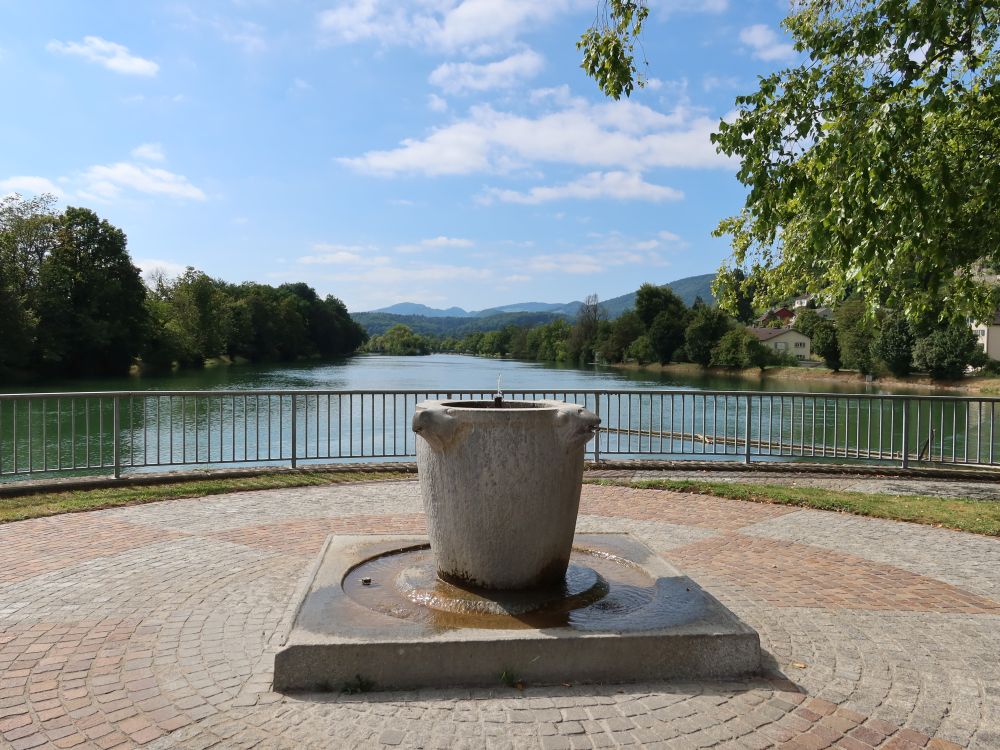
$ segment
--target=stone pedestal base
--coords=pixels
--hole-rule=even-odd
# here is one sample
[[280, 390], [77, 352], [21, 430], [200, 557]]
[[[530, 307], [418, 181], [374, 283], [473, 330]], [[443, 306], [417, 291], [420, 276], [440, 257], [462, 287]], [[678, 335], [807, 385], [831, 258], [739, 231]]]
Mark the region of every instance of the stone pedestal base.
[[[397, 582], [416, 576], [408, 561], [427, 554], [427, 539], [407, 536], [330, 536], [299, 597], [284, 644], [275, 657], [274, 688], [279, 691], [337, 691], [345, 688], [386, 689], [498, 685], [511, 679], [531, 684], [649, 681], [671, 679], [732, 678], [760, 671], [759, 636], [723, 605], [639, 541], [626, 534], [578, 535], [574, 545], [574, 560], [581, 569], [592, 568], [609, 583], [606, 597], [527, 615], [498, 600], [503, 616], [487, 613], [482, 621], [442, 609], [420, 608], [397, 591]], [[395, 575], [393, 565], [406, 574]]]

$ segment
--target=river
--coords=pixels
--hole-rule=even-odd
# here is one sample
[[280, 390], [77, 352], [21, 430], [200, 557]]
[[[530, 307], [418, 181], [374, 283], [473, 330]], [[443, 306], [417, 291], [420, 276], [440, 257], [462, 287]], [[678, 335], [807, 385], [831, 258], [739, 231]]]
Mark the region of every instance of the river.
[[[0, 391], [19, 393], [102, 391], [319, 389], [328, 390], [389, 390], [494, 389], [499, 374], [506, 390], [560, 389], [601, 389], [610, 390], [658, 388], [706, 390], [749, 390], [884, 394], [904, 391], [884, 389], [875, 384], [869, 386], [809, 380], [752, 380], [714, 375], [698, 376], [666, 374], [650, 370], [626, 370], [596, 365], [584, 368], [558, 364], [497, 359], [451, 354], [435, 354], [426, 356], [361, 355], [339, 361], [260, 365], [218, 366], [163, 375], [150, 375], [95, 379], [50, 380], [18, 387], [0, 387]], [[920, 393], [917, 388], [907, 393]]]
[[[493, 391], [500, 375], [505, 394], [535, 390], [586, 405], [604, 420], [599, 443], [591, 445], [601, 456], [692, 455], [705, 459], [733, 459], [752, 453], [755, 460], [825, 458], [898, 462], [904, 446], [914, 460], [993, 465], [1000, 457], [1000, 401], [993, 399], [926, 398], [927, 393], [911, 390], [905, 402], [879, 386], [808, 380], [760, 380], [596, 367], [583, 368], [440, 353], [422, 357], [363, 355], [340, 361], [261, 366], [222, 366], [165, 375], [40, 383], [19, 389], [21, 396], [0, 397], [0, 480], [54, 472], [81, 474], [181, 466], [359, 459], [398, 460], [413, 456], [414, 439], [408, 423], [418, 400], [447, 397], [455, 390]], [[85, 397], [73, 394], [127, 390], [131, 395]], [[161, 395], [180, 392], [215, 391], [204, 395]], [[759, 395], [733, 395], [733, 391], [767, 391]], [[246, 395], [252, 391], [273, 391], [268, 395]], [[675, 391], [671, 394], [647, 393], [658, 389]], [[24, 397], [42, 393], [71, 395]]]

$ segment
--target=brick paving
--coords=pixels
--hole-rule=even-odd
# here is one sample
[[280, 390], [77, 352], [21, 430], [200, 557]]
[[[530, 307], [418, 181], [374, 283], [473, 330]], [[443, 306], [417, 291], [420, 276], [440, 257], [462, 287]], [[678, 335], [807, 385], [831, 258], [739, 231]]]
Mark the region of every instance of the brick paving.
[[828, 513], [647, 490], [585, 486], [578, 529], [630, 531], [661, 551], [760, 632], [768, 666], [763, 677], [734, 682], [529, 686], [523, 692], [509, 688], [283, 696], [270, 691], [272, 656], [292, 594], [327, 533], [420, 532], [424, 526], [416, 482], [387, 482], [241, 493], [54, 517], [0, 526], [0, 748], [117, 748], [544, 748], [828, 748], [1000, 748], [1000, 540], [938, 529]]

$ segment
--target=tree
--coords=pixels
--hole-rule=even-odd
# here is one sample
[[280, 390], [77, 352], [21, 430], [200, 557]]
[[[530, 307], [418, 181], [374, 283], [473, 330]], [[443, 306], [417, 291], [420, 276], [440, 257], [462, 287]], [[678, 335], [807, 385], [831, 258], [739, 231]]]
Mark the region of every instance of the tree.
[[916, 369], [928, 372], [935, 380], [953, 380], [961, 377], [969, 365], [982, 365], [985, 359], [984, 354], [979, 346], [975, 335], [969, 326], [958, 323], [935, 331], [917, 341], [913, 351], [913, 363]]
[[816, 326], [824, 319], [812, 309], [807, 308], [799, 311], [796, 315], [793, 325], [793, 329], [811, 338], [813, 337]]
[[54, 247], [41, 263], [38, 282], [39, 348], [43, 367], [64, 374], [118, 375], [127, 373], [134, 360], [144, 348], [144, 339], [149, 330], [145, 287], [127, 252], [125, 234], [89, 209], [69, 207], [61, 216], [56, 230]]
[[587, 296], [578, 311], [577, 319], [568, 343], [571, 359], [582, 365], [591, 362], [594, 357], [594, 353], [600, 322], [607, 319], [606, 310], [600, 305], [597, 294], [592, 294]]
[[660, 364], [664, 365], [669, 363], [673, 358], [675, 353], [683, 344], [687, 318], [686, 314], [676, 317], [666, 310], [657, 315], [648, 329], [647, 334], [653, 349]]
[[813, 328], [812, 345], [812, 351], [823, 359], [827, 367], [836, 373], [842, 367], [840, 348], [836, 328], [833, 323], [827, 320], [822, 320]]
[[734, 328], [725, 334], [714, 347], [711, 356], [711, 365], [732, 368], [741, 368], [758, 367], [762, 370], [772, 362], [773, 356], [770, 350], [766, 347], [749, 331], [745, 328]]
[[835, 312], [837, 338], [842, 364], [849, 369], [855, 369], [864, 374], [872, 374], [874, 361], [872, 354], [872, 343], [876, 334], [872, 319], [865, 317], [865, 304], [859, 298], [853, 298], [841, 304]]
[[367, 347], [369, 351], [393, 355], [425, 355], [430, 353], [429, 342], [424, 337], [417, 334], [407, 326], [402, 324], [396, 324], [382, 335], [372, 338], [368, 343]]
[[628, 310], [611, 323], [607, 337], [603, 339], [600, 354], [605, 361], [614, 363], [623, 361], [630, 346], [643, 335], [644, 327], [636, 311]]
[[581, 66], [589, 76], [595, 79], [603, 93], [617, 100], [624, 94], [629, 97], [635, 86], [644, 87], [645, 81], [634, 62], [634, 46], [649, 11], [642, 0], [601, 0], [595, 23], [582, 36], [576, 47], [584, 52]]
[[46, 195], [26, 200], [15, 194], [0, 198], [0, 376], [29, 369], [35, 345], [37, 318], [35, 307], [35, 297], [42, 260], [52, 249], [58, 219], [53, 212], [54, 197]]
[[[881, 307], [898, 310], [909, 319], [984, 317], [996, 310], [1000, 289], [987, 287], [978, 277], [980, 267], [1000, 265], [1000, 215], [996, 200], [1000, 176], [997, 78], [1000, 68], [1000, 7], [995, 0], [800, 0], [783, 23], [806, 60], [760, 80], [757, 92], [737, 98], [737, 114], [712, 137], [721, 152], [740, 161], [738, 179], [749, 189], [742, 213], [723, 221], [716, 232], [732, 237], [733, 259], [716, 280], [716, 297], [732, 310], [735, 290], [753, 282], [762, 303], [801, 290], [828, 292], [835, 300], [859, 294], [869, 315]], [[747, 281], [739, 282], [735, 271], [750, 270]]]
[[682, 299], [668, 287], [645, 283], [640, 286], [636, 294], [635, 309], [644, 327], [648, 330], [654, 320], [660, 313], [664, 312], [681, 319], [687, 314], [687, 309]]
[[628, 356], [635, 360], [640, 365], [645, 365], [655, 360], [656, 354], [650, 342], [649, 338], [645, 335], [641, 335], [630, 344], [627, 352]]
[[909, 374], [912, 366], [914, 339], [910, 323], [902, 315], [894, 313], [886, 316], [881, 323], [881, 328], [874, 340], [872, 351], [877, 358], [882, 361], [893, 375], [900, 376], [905, 376]]
[[684, 347], [688, 357], [691, 361], [706, 368], [711, 362], [713, 349], [732, 326], [730, 318], [721, 310], [717, 308], [711, 308], [703, 305], [693, 311], [691, 321], [685, 330], [684, 339]]

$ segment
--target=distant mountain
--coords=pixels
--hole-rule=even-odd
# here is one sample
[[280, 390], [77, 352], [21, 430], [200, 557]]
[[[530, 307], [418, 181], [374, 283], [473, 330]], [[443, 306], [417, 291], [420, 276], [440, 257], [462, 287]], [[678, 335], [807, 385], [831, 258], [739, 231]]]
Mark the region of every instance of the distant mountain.
[[[507, 325], [530, 326], [549, 322], [558, 317], [575, 318], [582, 303], [576, 301], [568, 303], [553, 303], [531, 302], [517, 303], [476, 311], [467, 311], [458, 307], [443, 309], [432, 308], [419, 303], [405, 302], [376, 310], [351, 314], [352, 318], [366, 328], [371, 336], [378, 335], [397, 323], [405, 324], [418, 333], [438, 335], [464, 335], [471, 332], [497, 330]], [[716, 303], [710, 288], [716, 274], [704, 274], [679, 279], [664, 285], [671, 288], [689, 307], [699, 295], [708, 304]], [[635, 305], [636, 293], [632, 293], [601, 301], [610, 319], [614, 319]]]
[[485, 309], [471, 314], [480, 317], [487, 317], [502, 313], [527, 312], [548, 312], [563, 315], [575, 316], [582, 303], [577, 301], [565, 304], [532, 302], [520, 303]]
[[[699, 295], [706, 304], [713, 305], [716, 301], [711, 291], [711, 285], [715, 277], [715, 273], [682, 278], [664, 285], [670, 288], [690, 307]], [[608, 313], [609, 318], [613, 319], [618, 317], [627, 310], [635, 307], [636, 291], [628, 294], [602, 301], [600, 303]]]
[[396, 324], [404, 324], [417, 333], [425, 335], [462, 337], [469, 333], [495, 331], [510, 325], [530, 327], [550, 322], [563, 316], [547, 312], [526, 312], [504, 313], [482, 317], [451, 317], [415, 315], [399, 315], [375, 311], [371, 312], [352, 313], [351, 317], [368, 331], [370, 336], [380, 335]]
[[398, 315], [413, 315], [431, 317], [468, 317], [473, 315], [460, 307], [453, 307], [446, 309], [436, 309], [419, 303], [405, 302], [401, 302], [387, 307], [372, 311], [374, 313], [386, 313]]

